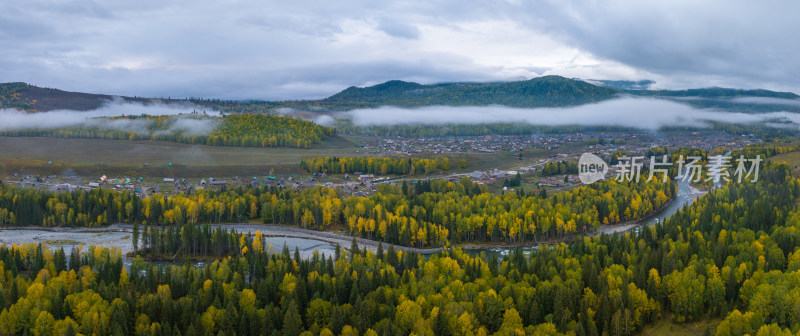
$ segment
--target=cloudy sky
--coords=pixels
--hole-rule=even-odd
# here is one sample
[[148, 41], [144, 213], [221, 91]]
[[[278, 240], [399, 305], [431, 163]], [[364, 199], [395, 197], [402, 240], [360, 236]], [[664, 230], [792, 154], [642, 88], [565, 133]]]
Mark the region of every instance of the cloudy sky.
[[800, 92], [800, 40], [795, 35], [800, 29], [800, 2], [716, 0], [704, 1], [647, 1], [509, 0], [505, 1], [431, 0], [405, 2], [341, 0], [337, 1], [213, 1], [209, 0], [73, 1], [0, 1], [0, 82], [18, 81], [70, 90], [135, 96], [206, 97], [244, 99], [291, 99], [324, 97], [352, 85], [361, 86], [397, 79], [429, 83], [457, 81], [516, 80], [551, 74], [591, 79], [652, 79], [662, 88], [721, 86], [747, 88], [757, 87]]

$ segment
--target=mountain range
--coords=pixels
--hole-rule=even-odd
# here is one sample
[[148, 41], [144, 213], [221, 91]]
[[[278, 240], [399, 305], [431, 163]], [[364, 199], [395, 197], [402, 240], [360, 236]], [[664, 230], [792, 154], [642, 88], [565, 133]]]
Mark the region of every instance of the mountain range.
[[789, 111], [800, 112], [800, 96], [794, 93], [765, 90], [745, 90], [725, 88], [708, 88], [681, 90], [648, 90], [653, 81], [614, 81], [570, 79], [558, 76], [543, 76], [524, 81], [443, 83], [427, 85], [397, 80], [393, 80], [369, 87], [350, 87], [325, 99], [315, 100], [282, 101], [198, 99], [179, 99], [120, 97], [102, 94], [71, 92], [48, 88], [43, 88], [20, 82], [0, 84], [0, 108], [13, 108], [33, 112], [48, 111], [62, 109], [84, 111], [95, 109], [112, 100], [145, 103], [185, 104], [189, 103], [230, 112], [255, 112], [272, 111], [283, 108], [312, 111], [339, 111], [384, 106], [417, 107], [437, 105], [458, 106], [477, 106], [500, 105], [524, 108], [551, 107], [566, 107], [594, 103], [622, 96], [635, 96], [674, 100], [698, 107], [743, 112]]

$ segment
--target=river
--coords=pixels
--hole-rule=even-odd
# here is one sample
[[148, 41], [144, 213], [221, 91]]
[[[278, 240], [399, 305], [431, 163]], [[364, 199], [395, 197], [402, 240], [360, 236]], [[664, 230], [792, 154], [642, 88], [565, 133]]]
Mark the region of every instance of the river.
[[[124, 224], [115, 224], [107, 227], [93, 228], [69, 228], [65, 227], [53, 228], [29, 227], [0, 229], [0, 245], [4, 244], [9, 245], [31, 243], [42, 243], [53, 249], [63, 248], [65, 252], [69, 254], [74, 246], [83, 245], [85, 249], [90, 245], [120, 248], [123, 254], [127, 254], [132, 251], [132, 225]], [[335, 252], [335, 244], [327, 241], [289, 236], [281, 232], [272, 232], [281, 236], [272, 235], [265, 238], [266, 247], [280, 253], [285, 243], [293, 254], [296, 248], [300, 251], [302, 257], [308, 257], [312, 256], [314, 249], [329, 256]], [[243, 224], [239, 225], [225, 225], [225, 227], [242, 232], [255, 232], [256, 225]], [[349, 241], [345, 247], [349, 247]]]
[[[644, 219], [623, 224], [606, 226], [601, 226], [598, 230], [598, 234], [604, 233], [607, 234], [621, 233], [639, 230], [643, 227], [653, 225], [671, 216], [684, 207], [690, 205], [699, 197], [707, 193], [692, 186], [689, 180], [678, 179], [676, 182], [678, 186], [678, 191], [674, 199], [664, 208], [652, 215]], [[484, 253], [488, 256], [494, 255], [500, 258], [509, 254], [514, 248], [507, 248], [493, 248], [481, 250], [472, 250], [467, 252], [473, 255]], [[536, 250], [539, 246], [523, 247], [524, 251]], [[723, 184], [720, 182], [715, 182], [711, 188], [717, 188]], [[722, 155], [725, 157], [731, 156], [729, 151]]]
[[[30, 227], [0, 229], [0, 244], [8, 245], [30, 243], [42, 243], [54, 249], [63, 248], [68, 254], [73, 247], [80, 245], [87, 247], [91, 245], [98, 245], [108, 247], [118, 247], [124, 255], [132, 251], [131, 237], [132, 226], [128, 224], [115, 224], [107, 227], [93, 228], [68, 228], [64, 227], [52, 228]], [[257, 229], [268, 236], [265, 239], [268, 247], [279, 253], [285, 243], [292, 253], [297, 248], [303, 258], [312, 257], [314, 249], [329, 256], [334, 254], [337, 243], [342, 247], [349, 247], [351, 238], [333, 234], [328, 234], [295, 228], [270, 225], [238, 224], [229, 225], [214, 225], [214, 227], [224, 227], [242, 232], [254, 233]], [[670, 216], [685, 206], [690, 204], [698, 197], [704, 193], [691, 186], [689, 182], [678, 180], [678, 192], [674, 200], [666, 207], [654, 215], [638, 222], [621, 225], [605, 227], [602, 231], [609, 234], [634, 230], [644, 225], [651, 225]], [[506, 248], [484, 250], [493, 254], [506, 255], [512, 249]], [[359, 239], [360, 243], [373, 250], [375, 246], [368, 245], [369, 241]], [[413, 252], [432, 253], [436, 250]], [[529, 247], [525, 249], [532, 249], [536, 247]]]
[[[80, 245], [87, 247], [91, 245], [120, 248], [124, 255], [132, 251], [131, 237], [132, 228], [131, 224], [115, 224], [107, 227], [93, 228], [69, 228], [63, 227], [53, 228], [29, 227], [0, 229], [0, 245], [5, 244], [42, 243], [54, 249], [63, 248], [68, 254], [73, 247]], [[292, 253], [298, 248], [302, 258], [310, 258], [315, 250], [330, 256], [335, 253], [336, 245], [349, 248], [352, 237], [333, 233], [308, 230], [292, 227], [272, 225], [240, 224], [211, 225], [215, 227], [224, 227], [241, 232], [253, 233], [259, 229], [265, 236], [267, 246], [276, 252], [280, 252], [285, 244]], [[636, 230], [644, 226], [652, 225], [667, 218], [705, 193], [691, 186], [688, 181], [678, 180], [678, 192], [673, 201], [655, 214], [640, 221], [612, 226], [604, 226], [600, 229], [602, 233], [611, 234]], [[478, 251], [474, 250], [469, 253], [476, 254], [483, 252], [500, 257], [509, 253], [514, 248], [497, 248]], [[397, 249], [426, 254], [434, 253], [440, 249], [417, 249], [398, 246]], [[360, 245], [374, 251], [377, 247], [376, 242], [363, 239], [358, 239]], [[527, 250], [535, 249], [535, 246], [523, 248]]]

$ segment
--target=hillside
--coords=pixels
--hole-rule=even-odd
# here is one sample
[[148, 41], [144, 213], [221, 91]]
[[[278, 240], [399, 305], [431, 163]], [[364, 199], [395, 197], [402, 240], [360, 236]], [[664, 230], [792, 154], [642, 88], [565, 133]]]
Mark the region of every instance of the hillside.
[[[386, 105], [402, 106], [406, 107], [436, 105], [466, 106], [501, 105], [520, 107], [548, 107], [577, 105], [601, 101], [612, 98], [618, 91], [584, 82], [556, 76], [546, 76], [525, 81], [486, 83], [450, 83], [426, 85], [396, 80], [365, 88], [351, 87], [325, 99], [301, 101], [234, 101], [212, 100], [191, 100], [197, 104], [217, 108], [224, 111], [239, 112], [267, 111], [285, 107], [308, 110], [345, 110]], [[113, 97], [108, 95], [71, 92], [54, 89], [41, 88], [24, 83], [0, 83], [0, 108], [16, 108], [31, 111], [46, 111], [58, 109], [68, 109], [84, 111], [96, 108]], [[148, 102], [156, 99], [119, 97], [124, 100]]]
[[402, 106], [406, 107], [436, 105], [466, 106], [501, 105], [516, 107], [547, 107], [570, 106], [596, 102], [612, 98], [619, 91], [594, 85], [583, 81], [569, 79], [557, 76], [544, 76], [525, 81], [486, 83], [452, 83], [428, 85], [398, 81], [391, 81], [371, 87], [361, 88], [351, 87], [323, 101], [349, 105], [360, 105], [364, 107], [371, 107], [383, 105]]
[[590, 79], [586, 81], [592, 84], [605, 87], [622, 90], [646, 90], [656, 83], [651, 80], [641, 80], [637, 81], [623, 80], [598, 80]]
[[179, 101], [177, 100], [146, 98], [122, 97], [103, 94], [96, 94], [64, 91], [57, 89], [39, 87], [25, 83], [19, 82], [12, 83], [0, 83], [0, 108], [14, 108], [34, 112], [42, 112], [63, 109], [79, 111], [87, 111], [96, 109], [107, 102], [116, 99], [121, 99], [125, 101], [146, 103], [159, 101], [169, 103]]
[[[499, 105], [528, 108], [573, 106], [598, 102], [610, 99], [621, 94], [674, 100], [700, 108], [708, 108], [739, 112], [800, 111], [800, 96], [790, 92], [781, 92], [766, 90], [745, 90], [725, 88], [708, 88], [681, 90], [642, 90], [654, 83], [650, 81], [617, 81], [568, 79], [560, 76], [545, 76], [523, 81], [474, 83], [446, 83], [426, 85], [398, 80], [393, 80], [369, 87], [350, 87], [325, 99], [313, 100], [285, 101], [193, 99], [187, 101], [195, 104], [231, 113], [274, 111], [280, 107], [306, 111], [342, 111], [383, 106], [418, 107], [435, 105], [458, 106], [476, 106]], [[15, 108], [30, 111], [48, 111], [58, 109], [67, 109], [83, 111], [94, 109], [112, 99], [143, 102], [183, 103], [187, 100], [121, 97], [74, 92], [39, 87], [20, 82], [0, 84], [0, 108]], [[744, 97], [765, 98], [761, 100], [740, 100]]]
[[721, 98], [744, 97], [763, 97], [787, 99], [796, 99], [800, 98], [797, 94], [790, 92], [783, 92], [760, 89], [752, 90], [734, 89], [728, 88], [713, 87], [707, 88], [680, 90], [632, 90], [628, 92], [644, 96], [679, 97]]
[[[524, 81], [484, 83], [447, 83], [428, 85], [395, 80], [368, 87], [350, 87], [325, 99], [310, 101], [240, 101], [196, 100], [192, 102], [230, 112], [268, 111], [280, 108], [290, 108], [309, 111], [341, 111], [382, 106], [418, 107], [435, 105], [468, 106], [502, 105], [516, 107], [556, 107], [582, 105], [610, 99], [620, 94], [673, 100], [696, 107], [750, 113], [777, 111], [800, 112], [799, 96], [793, 93], [764, 90], [745, 90], [725, 88], [708, 88], [681, 90], [644, 90], [655, 82], [647, 80], [637, 81], [621, 81], [569, 79], [557, 76], [546, 76]], [[767, 98], [763, 101], [737, 100], [744, 97]]]
[[748, 90], [714, 87], [708, 88], [681, 90], [626, 90], [625, 92], [636, 96], [653, 97], [672, 100], [688, 104], [697, 108], [722, 110], [734, 112], [753, 113], [762, 113], [778, 111], [800, 112], [800, 96], [791, 92], [783, 92], [760, 89]]

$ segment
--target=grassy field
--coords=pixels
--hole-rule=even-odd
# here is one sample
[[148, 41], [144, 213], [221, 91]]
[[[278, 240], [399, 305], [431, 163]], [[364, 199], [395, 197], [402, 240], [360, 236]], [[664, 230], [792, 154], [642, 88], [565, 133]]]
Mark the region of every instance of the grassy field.
[[776, 162], [784, 162], [788, 164], [792, 167], [793, 173], [796, 176], [800, 176], [800, 152], [788, 152], [790, 153], [780, 154], [768, 159], [769, 161]]
[[704, 335], [707, 328], [712, 336], [722, 319], [714, 319], [683, 323], [675, 323], [670, 316], [666, 316], [661, 320], [646, 326], [642, 330], [639, 335], [642, 336], [665, 336], [669, 335], [680, 336], [693, 336]]
[[[15, 174], [98, 176], [102, 175], [115, 176], [187, 177], [224, 176], [263, 176], [272, 173], [279, 175], [306, 174], [298, 167], [301, 160], [316, 156], [340, 156], [385, 155], [375, 149], [363, 148], [363, 144], [370, 138], [347, 136], [337, 136], [322, 144], [309, 149], [283, 148], [252, 148], [193, 145], [159, 141], [141, 141], [31, 137], [0, 137], [0, 176]], [[452, 164], [451, 172], [456, 171], [458, 160], [465, 159], [469, 165], [463, 171], [481, 170], [494, 168], [505, 169], [515, 169], [520, 166], [533, 163], [553, 153], [535, 149], [526, 152], [521, 160], [514, 154], [505, 152], [485, 153], [465, 153], [449, 154]], [[425, 154], [418, 157], [433, 157], [442, 155]]]
[[156, 141], [137, 141], [115, 140], [9, 137], [0, 137], [0, 174], [22, 173], [59, 174], [66, 172], [78, 175], [117, 174], [155, 176], [204, 176], [213, 172], [217, 175], [247, 175], [258, 172], [261, 176], [274, 169], [276, 173], [297, 170], [300, 161], [307, 157], [325, 155], [352, 155], [363, 154], [366, 150], [354, 148], [358, 143], [343, 137], [337, 137], [324, 144], [311, 149], [277, 148], [248, 148], [193, 145]]

